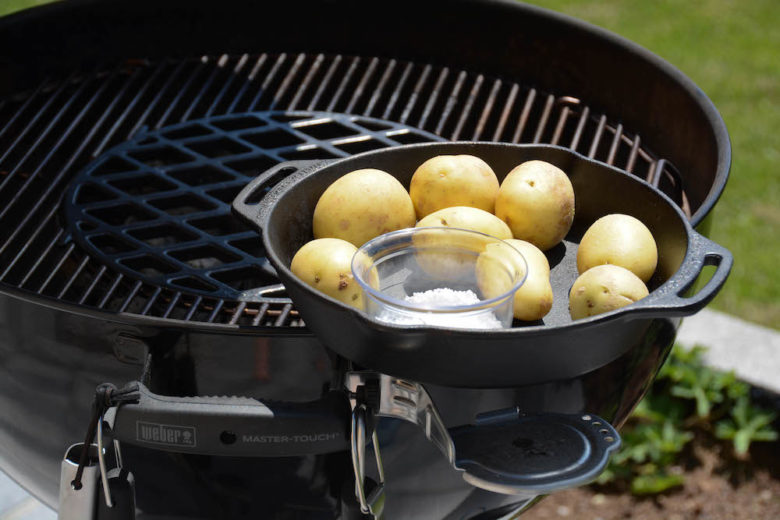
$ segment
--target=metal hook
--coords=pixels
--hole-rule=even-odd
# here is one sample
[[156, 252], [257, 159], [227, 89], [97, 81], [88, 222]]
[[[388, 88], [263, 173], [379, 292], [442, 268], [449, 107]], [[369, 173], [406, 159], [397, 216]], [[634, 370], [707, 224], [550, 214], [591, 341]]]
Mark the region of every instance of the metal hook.
[[118, 469], [123, 467], [123, 462], [120, 445], [119, 441], [116, 439], [114, 439], [113, 442], [115, 452], [115, 456]]
[[98, 456], [101, 480], [105, 498], [106, 504], [109, 508], [113, 508], [113, 504], [109, 490], [103, 443], [103, 431], [102, 426], [104, 418], [100, 417], [97, 423], [97, 434]]
[[353, 409], [351, 428], [351, 453], [356, 485], [356, 495], [359, 501], [362, 513], [376, 515], [374, 507], [384, 490], [384, 470], [376, 430], [372, 434], [372, 439], [380, 482], [376, 489], [368, 496], [366, 495], [365, 480], [365, 443], [366, 421], [366, 406], [359, 405]]

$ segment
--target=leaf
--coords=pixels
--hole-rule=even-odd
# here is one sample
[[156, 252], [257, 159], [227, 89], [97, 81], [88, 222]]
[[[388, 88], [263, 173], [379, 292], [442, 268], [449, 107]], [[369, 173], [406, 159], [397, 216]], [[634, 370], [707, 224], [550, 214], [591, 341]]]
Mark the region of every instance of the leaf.
[[704, 418], [709, 417], [711, 408], [711, 403], [706, 392], [700, 387], [695, 387], [693, 390], [696, 401], [697, 414], [700, 418]]
[[724, 420], [716, 423], [714, 432], [716, 437], [723, 440], [729, 440], [733, 439], [737, 431], [733, 423], [729, 420]]
[[735, 454], [740, 457], [746, 457], [751, 443], [757, 441], [772, 441], [778, 439], [778, 434], [771, 426], [776, 416], [775, 413], [766, 411], [751, 404], [750, 399], [746, 394], [738, 398], [732, 408], [730, 417], [715, 424], [715, 436], [720, 439], [732, 441]]
[[740, 430], [735, 433], [733, 440], [733, 444], [735, 452], [738, 456], [745, 456], [748, 452], [751, 441], [752, 433], [748, 430]]
[[640, 495], [658, 494], [674, 487], [681, 486], [684, 482], [684, 477], [681, 475], [670, 475], [662, 473], [648, 475], [641, 475], [634, 478], [631, 484], [631, 490], [633, 494]]
[[[728, 384], [727, 389], [726, 387], [728, 397], [733, 400], [737, 399], [744, 396], [748, 396], [750, 388], [749, 385], [736, 379], [735, 375], [732, 382]], [[730, 374], [734, 374], [733, 370]]]
[[753, 436], [753, 441], [759, 441], [772, 442], [778, 440], [780, 436], [777, 431], [769, 430], [760, 430], [762, 431], [755, 432]]
[[599, 474], [595, 481], [596, 484], [603, 485], [613, 482], [616, 478], [615, 474], [610, 467], [606, 468], [601, 474]]

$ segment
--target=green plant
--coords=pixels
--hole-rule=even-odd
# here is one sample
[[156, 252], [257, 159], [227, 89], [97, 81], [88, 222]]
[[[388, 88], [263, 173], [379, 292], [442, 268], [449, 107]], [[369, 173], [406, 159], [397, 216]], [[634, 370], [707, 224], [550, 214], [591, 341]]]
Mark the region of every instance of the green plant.
[[701, 420], [710, 419], [715, 406], [724, 404], [729, 397], [747, 394], [748, 386], [737, 380], [733, 372], [723, 372], [712, 369], [702, 364], [701, 359], [704, 349], [699, 345], [687, 351], [676, 347], [669, 359], [659, 372], [658, 379], [663, 382], [667, 381], [671, 383], [668, 387], [671, 395], [682, 399], [695, 401], [696, 415]]
[[723, 372], [707, 367], [702, 361], [703, 347], [698, 347], [688, 350], [675, 346], [647, 395], [638, 405], [622, 433], [623, 447], [613, 458], [607, 470], [601, 474], [596, 483], [622, 482], [633, 493], [639, 495], [657, 494], [683, 484], [683, 475], [675, 469], [687, 444], [698, 434], [713, 436], [717, 439], [730, 442], [736, 458], [746, 459], [751, 442], [778, 440], [778, 434], [771, 426], [777, 414], [762, 409], [751, 402], [749, 385], [738, 380], [732, 372]]
[[777, 414], [759, 409], [751, 404], [747, 396], [740, 396], [731, 412], [730, 417], [717, 423], [715, 427], [715, 436], [720, 439], [732, 441], [735, 453], [739, 457], [744, 459], [747, 455], [750, 444], [755, 441], [777, 441], [778, 433], [771, 426]]

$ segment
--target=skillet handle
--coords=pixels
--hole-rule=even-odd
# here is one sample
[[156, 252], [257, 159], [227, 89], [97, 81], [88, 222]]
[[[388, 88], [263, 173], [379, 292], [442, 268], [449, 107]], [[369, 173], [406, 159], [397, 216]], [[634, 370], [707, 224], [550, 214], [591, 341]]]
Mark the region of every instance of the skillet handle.
[[280, 163], [261, 174], [244, 187], [231, 204], [233, 212], [253, 227], [262, 229], [265, 221], [265, 215], [270, 205], [270, 200], [265, 196], [278, 185], [282, 187], [293, 184], [332, 160], [304, 160], [300, 161], [289, 161]]
[[[648, 296], [631, 306], [631, 312], [668, 317], [681, 317], [693, 315], [709, 304], [724, 284], [733, 266], [733, 256], [730, 251], [700, 234], [693, 231], [691, 237], [691, 245], [687, 255], [691, 260], [666, 283]], [[708, 265], [716, 266], [716, 270], [706, 284], [695, 293], [689, 296], [685, 296], [704, 269]]]
[[266, 401], [245, 397], [210, 396], [176, 397], [155, 394], [137, 380], [121, 391], [127, 396], [106, 414], [113, 436], [120, 441], [156, 450], [220, 456], [295, 456], [336, 452], [349, 449], [350, 404], [345, 392], [331, 391], [318, 400], [304, 403]]

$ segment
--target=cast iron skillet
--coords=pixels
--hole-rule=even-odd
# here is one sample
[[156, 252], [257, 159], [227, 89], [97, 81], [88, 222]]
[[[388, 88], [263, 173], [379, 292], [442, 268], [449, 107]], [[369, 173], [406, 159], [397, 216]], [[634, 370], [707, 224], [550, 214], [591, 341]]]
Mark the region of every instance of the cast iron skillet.
[[[734, 261], [730, 252], [694, 231], [683, 213], [669, 198], [633, 176], [560, 147], [544, 145], [516, 145], [500, 143], [447, 142], [400, 146], [331, 161], [282, 163], [251, 182], [235, 199], [232, 210], [261, 233], [266, 253], [309, 329], [330, 349], [364, 367], [416, 381], [463, 387], [494, 387], [517, 386], [575, 377], [604, 365], [650, 339], [652, 321], [692, 315], [708, 304], [724, 283]], [[348, 172], [362, 168], [378, 168], [394, 175], [407, 188], [414, 170], [427, 159], [442, 154], [471, 154], [486, 160], [501, 180], [513, 167], [527, 160], [540, 159], [556, 165], [568, 174], [575, 190], [575, 222], [564, 242], [546, 253], [550, 262], [554, 299], [553, 309], [542, 321], [497, 331], [455, 330], [426, 326], [400, 326], [371, 320], [366, 314], [326, 296], [299, 281], [288, 268], [294, 253], [312, 237], [312, 214], [319, 197], [332, 182]], [[576, 277], [576, 247], [584, 230], [596, 219], [610, 213], [623, 213], [635, 216], [649, 227], [658, 244], [659, 260], [655, 275], [648, 284], [651, 294], [637, 303], [605, 314], [573, 322], [568, 313], [568, 292]], [[713, 276], [696, 294], [688, 295], [694, 282], [707, 264], [716, 266]]]

